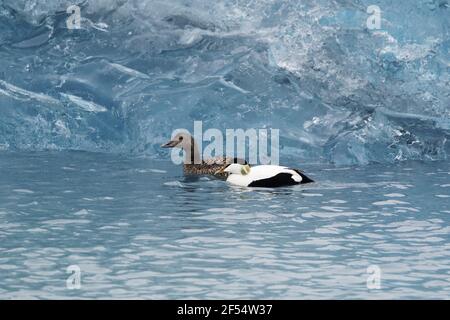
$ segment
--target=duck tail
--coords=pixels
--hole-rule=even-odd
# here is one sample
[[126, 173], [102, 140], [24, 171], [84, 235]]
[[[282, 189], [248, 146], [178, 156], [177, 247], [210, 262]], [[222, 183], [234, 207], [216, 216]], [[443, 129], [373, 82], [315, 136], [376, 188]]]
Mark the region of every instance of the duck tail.
[[303, 173], [303, 172], [298, 169], [292, 169], [299, 174], [302, 178], [301, 184], [310, 183], [316, 182], [310, 178]]

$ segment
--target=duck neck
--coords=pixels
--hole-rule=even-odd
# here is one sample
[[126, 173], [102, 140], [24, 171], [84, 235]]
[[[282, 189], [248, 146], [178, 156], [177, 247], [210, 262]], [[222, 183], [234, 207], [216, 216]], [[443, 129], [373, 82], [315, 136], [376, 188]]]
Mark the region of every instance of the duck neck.
[[192, 137], [191, 141], [190, 146], [184, 149], [185, 153], [185, 157], [184, 162], [185, 165], [191, 165], [200, 164], [202, 163], [202, 159], [200, 158], [200, 154], [198, 148], [198, 147], [194, 139]]

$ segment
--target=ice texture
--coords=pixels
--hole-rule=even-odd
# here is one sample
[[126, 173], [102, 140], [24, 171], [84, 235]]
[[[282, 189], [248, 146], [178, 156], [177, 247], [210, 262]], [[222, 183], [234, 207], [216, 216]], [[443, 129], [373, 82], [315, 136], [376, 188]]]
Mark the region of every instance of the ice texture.
[[[83, 150], [166, 157], [159, 147], [176, 128], [192, 129], [194, 120], [202, 120], [204, 128], [280, 128], [280, 157], [293, 157], [301, 161], [334, 163], [340, 165], [376, 162], [386, 163], [410, 159], [425, 160], [446, 160], [450, 151], [450, 7], [448, 0], [316, 0], [312, 1], [226, 0], [211, 1], [201, 0], [118, 0], [74, 1], [2, 0], [0, 4], [0, 150]], [[81, 10], [81, 29], [71, 30], [66, 27], [67, 6], [78, 4]], [[381, 9], [381, 29], [369, 29], [366, 22], [370, 15], [367, 10], [373, 4]]]

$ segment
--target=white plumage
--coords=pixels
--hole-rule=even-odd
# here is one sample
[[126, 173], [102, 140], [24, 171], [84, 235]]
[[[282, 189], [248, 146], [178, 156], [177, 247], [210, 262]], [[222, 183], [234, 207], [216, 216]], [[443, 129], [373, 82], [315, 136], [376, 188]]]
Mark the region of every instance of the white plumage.
[[247, 165], [235, 164], [231, 164], [222, 171], [231, 173], [230, 174], [226, 181], [234, 185], [249, 187], [278, 187], [298, 184], [303, 183], [314, 182], [297, 170], [282, 166], [268, 165], [263, 165], [252, 167]]

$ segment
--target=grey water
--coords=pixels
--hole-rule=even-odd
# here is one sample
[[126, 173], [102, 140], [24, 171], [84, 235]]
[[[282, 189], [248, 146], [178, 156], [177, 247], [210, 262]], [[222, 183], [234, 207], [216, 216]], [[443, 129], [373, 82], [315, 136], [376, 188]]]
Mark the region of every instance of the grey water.
[[[324, 298], [343, 299], [356, 298], [373, 299], [390, 298], [399, 299], [450, 298], [450, 167], [448, 162], [405, 161], [397, 164], [336, 167], [329, 165], [304, 165], [300, 167], [318, 182], [308, 185], [276, 189], [244, 189], [230, 186], [223, 181], [205, 177], [194, 179], [185, 178], [180, 168], [168, 161], [87, 152], [24, 153], [2, 152], [0, 159], [0, 299], [108, 299], [144, 298], [149, 299], [253, 299]], [[68, 267], [76, 265], [80, 270], [80, 288], [74, 289], [67, 285]], [[379, 287], [370, 286], [373, 267], [379, 271]]]

